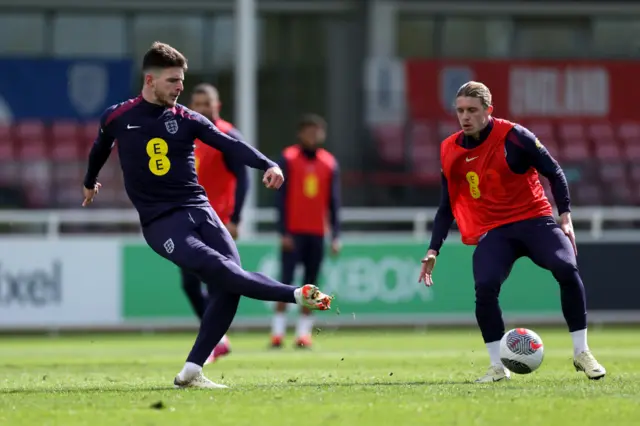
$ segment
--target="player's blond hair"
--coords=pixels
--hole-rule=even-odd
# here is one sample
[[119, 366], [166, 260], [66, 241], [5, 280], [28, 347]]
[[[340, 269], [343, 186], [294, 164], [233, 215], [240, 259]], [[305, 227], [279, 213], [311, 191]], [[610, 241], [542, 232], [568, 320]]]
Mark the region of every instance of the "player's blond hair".
[[476, 98], [480, 100], [482, 104], [485, 109], [492, 105], [492, 96], [490, 91], [487, 86], [480, 82], [473, 81], [469, 81], [460, 87], [457, 92], [456, 98], [461, 97], [467, 97]]

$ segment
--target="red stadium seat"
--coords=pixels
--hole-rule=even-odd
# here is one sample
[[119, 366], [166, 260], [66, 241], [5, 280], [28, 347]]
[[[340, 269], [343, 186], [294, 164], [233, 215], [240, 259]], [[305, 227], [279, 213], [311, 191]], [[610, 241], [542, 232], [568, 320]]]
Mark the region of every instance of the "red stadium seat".
[[51, 160], [58, 162], [65, 161], [77, 161], [86, 159], [86, 154], [81, 152], [81, 141], [76, 134], [65, 137], [53, 136], [51, 140], [50, 153]]
[[609, 142], [614, 141], [616, 138], [614, 130], [610, 123], [593, 123], [587, 125], [587, 132], [588, 138], [595, 142], [599, 143], [604, 141]]
[[574, 141], [577, 139], [587, 139], [585, 129], [583, 125], [579, 123], [563, 123], [558, 126], [558, 134], [561, 139], [565, 141]]
[[632, 140], [627, 140], [623, 141], [623, 148], [624, 158], [628, 161], [636, 161], [640, 160], [640, 139], [636, 141]]
[[404, 126], [401, 124], [391, 125], [393, 124], [374, 125], [372, 132], [375, 142], [376, 148], [380, 158], [385, 162], [395, 164], [403, 162], [404, 158]]
[[41, 138], [21, 138], [16, 140], [16, 150], [18, 159], [25, 162], [48, 160], [48, 153], [46, 140]]
[[4, 136], [0, 136], [0, 162], [11, 161], [15, 161], [15, 143], [13, 137], [9, 134]]
[[60, 139], [71, 138], [76, 139], [80, 134], [80, 129], [78, 124], [74, 121], [58, 121], [51, 124], [51, 134], [54, 139]]
[[600, 178], [604, 181], [615, 181], [624, 180], [626, 177], [626, 169], [624, 164], [620, 162], [616, 163], [608, 163], [600, 164], [599, 169], [599, 174]]
[[427, 123], [417, 123], [412, 126], [410, 135], [411, 157], [413, 164], [413, 170], [419, 173], [423, 171], [427, 166], [431, 167], [434, 163], [434, 159], [437, 166], [437, 172], [440, 172], [439, 162], [440, 152], [440, 145], [434, 135], [433, 128]]
[[631, 140], [635, 140], [640, 142], [640, 123], [632, 122], [621, 123], [618, 127], [618, 137], [623, 140], [627, 141]]
[[19, 139], [26, 139], [30, 140], [35, 139], [44, 139], [46, 136], [46, 129], [44, 125], [41, 121], [30, 120], [28, 121], [23, 121], [18, 123], [14, 126], [15, 136]]
[[559, 145], [557, 141], [553, 138], [547, 138], [543, 140], [539, 138], [541, 142], [548, 151], [555, 159], [560, 160], [562, 156], [561, 155], [561, 150]]
[[613, 181], [605, 182], [605, 203], [608, 205], [626, 205], [631, 203], [634, 197], [634, 193], [632, 184], [624, 173], [621, 178]]
[[581, 183], [572, 188], [571, 189], [571, 195], [575, 194], [575, 198], [576, 204], [581, 205], [599, 205], [603, 203], [603, 195], [601, 190], [599, 186], [588, 182], [584, 182], [586, 183]]
[[454, 133], [460, 131], [460, 126], [458, 122], [453, 120], [445, 120], [447, 121], [442, 121], [438, 123], [438, 130], [437, 134], [438, 138], [438, 142], [442, 141], [446, 138]]
[[5, 139], [11, 139], [13, 136], [12, 126], [8, 124], [0, 124], [0, 140]]
[[580, 162], [587, 160], [591, 158], [591, 153], [587, 144], [587, 142], [582, 139], [577, 139], [573, 141], [564, 140], [561, 149], [561, 155], [564, 161]]
[[596, 142], [595, 147], [595, 152], [596, 156], [599, 160], [612, 161], [618, 161], [623, 158], [623, 154], [621, 149], [619, 145], [603, 138], [600, 142]]
[[80, 133], [80, 137], [87, 140], [88, 144], [89, 143], [93, 142], [98, 134], [100, 126], [99, 121], [91, 121], [80, 124], [79, 128]]
[[531, 131], [542, 143], [546, 145], [548, 139], [556, 139], [556, 137], [553, 126], [550, 122], [542, 121], [534, 121], [536, 122], [531, 122], [525, 127]]

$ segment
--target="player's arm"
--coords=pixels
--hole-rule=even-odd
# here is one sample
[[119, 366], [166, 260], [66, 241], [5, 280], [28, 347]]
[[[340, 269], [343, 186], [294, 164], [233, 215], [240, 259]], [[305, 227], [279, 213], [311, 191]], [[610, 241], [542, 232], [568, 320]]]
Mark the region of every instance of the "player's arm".
[[340, 174], [340, 169], [338, 164], [336, 161], [331, 179], [331, 184], [329, 206], [330, 221], [332, 229], [332, 237], [334, 241], [339, 239], [340, 233], [340, 219], [341, 197]]
[[97, 183], [98, 175], [108, 158], [114, 145], [115, 138], [110, 131], [110, 123], [109, 119], [116, 106], [112, 106], [103, 113], [100, 119], [100, 126], [97, 136], [89, 153], [87, 169], [84, 180], [84, 187], [88, 189], [93, 189]]
[[530, 167], [534, 168], [549, 181], [552, 193], [560, 215], [570, 212], [570, 196], [568, 184], [564, 173], [558, 162], [554, 159], [548, 151], [540, 142], [532, 132], [522, 126], [516, 125], [507, 136], [507, 158], [510, 163], [511, 168], [521, 169], [516, 171], [524, 172]]
[[216, 128], [212, 122], [200, 114], [193, 113], [195, 133], [194, 131], [194, 138], [200, 139], [204, 143], [217, 149], [223, 153], [226, 157], [230, 157], [232, 160], [253, 168], [265, 171], [273, 167], [277, 167], [277, 164], [270, 160], [255, 148], [244, 142], [227, 135]]
[[442, 246], [447, 237], [454, 220], [454, 216], [452, 210], [448, 188], [448, 182], [443, 172], [441, 178], [441, 194], [440, 203], [435, 216], [431, 240], [429, 247], [429, 251], [434, 251], [436, 255], [439, 253]]
[[[233, 160], [233, 159], [224, 155], [224, 161], [227, 168], [236, 178], [236, 185], [234, 210], [230, 219], [230, 221], [236, 225], [240, 223], [242, 210], [249, 188], [249, 175], [247, 167], [243, 164]], [[236, 139], [242, 141], [243, 139], [241, 134], [237, 130], [233, 130], [228, 133]]]
[[441, 175], [441, 197], [440, 204], [435, 215], [434, 224], [431, 241], [425, 257], [421, 260], [421, 269], [418, 282], [424, 282], [427, 287], [433, 286], [432, 273], [436, 262], [436, 258], [439, 254], [441, 248], [448, 235], [448, 233], [454, 220], [448, 188], [448, 182], [443, 172]]

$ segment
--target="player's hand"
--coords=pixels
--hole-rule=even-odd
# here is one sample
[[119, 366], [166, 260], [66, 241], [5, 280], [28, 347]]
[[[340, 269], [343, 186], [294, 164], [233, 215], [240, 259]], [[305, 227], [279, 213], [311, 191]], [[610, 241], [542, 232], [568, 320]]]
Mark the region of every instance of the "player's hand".
[[421, 264], [422, 262], [420, 274], [418, 282], [423, 282], [428, 287], [433, 286], [432, 272], [436, 263], [436, 259], [437, 251], [429, 249], [427, 252], [426, 256], [422, 259]]
[[331, 245], [331, 251], [332, 255], [336, 256], [339, 255], [340, 252], [342, 247], [341, 244], [340, 240], [336, 238], [337, 239], [333, 239]]
[[272, 167], [266, 171], [263, 177], [263, 182], [268, 189], [279, 189], [282, 185], [284, 181], [283, 171], [278, 167]]
[[93, 189], [89, 189], [83, 186], [83, 191], [84, 199], [81, 207], [85, 207], [93, 202], [94, 197], [98, 194], [100, 187], [101, 189], [101, 185], [100, 183], [96, 183]]
[[293, 238], [289, 235], [284, 235], [281, 240], [281, 247], [283, 251], [290, 252], [294, 250], [295, 246]]
[[563, 232], [570, 240], [574, 250], [576, 257], [578, 253], [577, 248], [575, 234], [572, 223], [571, 217], [569, 212], [565, 212], [560, 217], [560, 227]]
[[232, 237], [235, 241], [238, 237], [238, 225], [234, 223], [230, 222], [228, 222], [225, 226]]

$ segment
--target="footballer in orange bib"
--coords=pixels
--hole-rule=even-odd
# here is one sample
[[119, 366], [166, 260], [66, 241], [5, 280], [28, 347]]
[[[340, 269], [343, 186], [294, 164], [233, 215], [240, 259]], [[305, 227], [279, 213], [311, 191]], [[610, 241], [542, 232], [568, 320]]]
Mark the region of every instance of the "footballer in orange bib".
[[[456, 113], [462, 129], [445, 139], [441, 146], [442, 188], [441, 202], [436, 214], [430, 245], [422, 264], [419, 280], [429, 286], [433, 285], [432, 272], [443, 243], [454, 220], [458, 225], [463, 243], [477, 246], [472, 257], [476, 302], [476, 318], [489, 354], [490, 366], [485, 375], [476, 381], [483, 383], [509, 379], [511, 370], [522, 371], [521, 366], [500, 357], [500, 341], [506, 331], [499, 304], [499, 293], [515, 262], [521, 257], [528, 257], [537, 265], [550, 271], [560, 286], [562, 310], [573, 342], [573, 363], [576, 370], [584, 372], [590, 380], [605, 377], [606, 369], [596, 361], [587, 344], [586, 295], [576, 262], [577, 250], [570, 212], [570, 197], [565, 175], [556, 161], [530, 131], [516, 123], [494, 117], [491, 93], [484, 84], [471, 81], [460, 87], [455, 98]], [[543, 190], [539, 175], [548, 178], [560, 217], [560, 224], [556, 223], [550, 203]], [[519, 348], [524, 351], [536, 349]]]
[[[285, 149], [280, 164], [287, 180], [277, 193], [276, 202], [279, 218], [278, 226], [282, 241], [281, 246], [281, 281], [289, 284], [293, 284], [296, 265], [301, 264], [304, 268], [304, 283], [316, 284], [324, 257], [325, 245], [324, 241], [327, 230], [331, 229], [331, 252], [336, 255], [340, 250], [339, 233], [340, 180], [338, 163], [333, 155], [321, 147], [324, 142], [326, 134], [326, 123], [321, 117], [312, 114], [304, 117], [299, 124], [297, 139], [298, 143]], [[313, 324], [309, 310], [302, 309], [296, 329], [296, 348], [307, 348], [311, 347], [311, 336]], [[286, 327], [285, 304], [277, 304], [272, 324], [271, 346], [275, 348], [281, 347]]]

